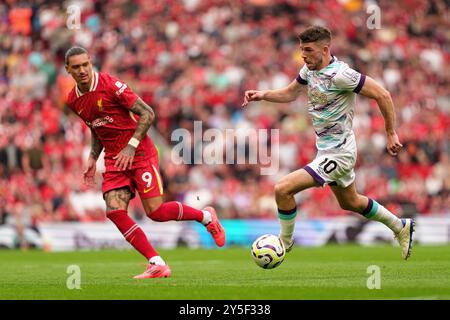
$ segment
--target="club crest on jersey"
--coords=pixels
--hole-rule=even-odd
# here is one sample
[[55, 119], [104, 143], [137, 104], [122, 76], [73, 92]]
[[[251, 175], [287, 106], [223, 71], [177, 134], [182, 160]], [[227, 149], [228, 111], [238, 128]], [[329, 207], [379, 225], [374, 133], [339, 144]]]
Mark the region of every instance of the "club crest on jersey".
[[103, 111], [102, 99], [101, 97], [98, 101], [97, 99], [97, 104], [99, 111]]
[[322, 85], [328, 90], [329, 90], [333, 82], [333, 79], [336, 74], [336, 72], [334, 72], [330, 75], [325, 74], [322, 80]]

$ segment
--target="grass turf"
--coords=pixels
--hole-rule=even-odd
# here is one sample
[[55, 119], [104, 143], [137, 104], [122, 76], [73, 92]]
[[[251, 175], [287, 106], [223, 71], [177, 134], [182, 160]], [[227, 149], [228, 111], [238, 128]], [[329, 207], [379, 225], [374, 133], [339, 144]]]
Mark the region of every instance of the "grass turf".
[[[450, 246], [415, 246], [410, 260], [402, 261], [399, 247], [385, 246], [330, 245], [317, 248], [296, 247], [287, 256], [281, 266], [273, 270], [262, 270], [253, 262], [248, 248], [232, 247], [220, 249], [194, 249], [180, 248], [172, 250], [158, 250], [172, 268], [172, 278], [136, 280], [131, 277], [145, 271], [145, 262], [140, 255], [133, 251], [97, 251], [52, 253], [37, 251], [0, 251], [0, 299], [118, 299], [211, 300], [322, 299], [450, 299]], [[79, 265], [81, 272], [81, 289], [68, 290], [66, 283], [69, 276], [66, 269], [71, 265]], [[367, 289], [367, 281], [370, 275], [366, 269], [372, 265], [379, 266], [381, 273], [381, 289]]]

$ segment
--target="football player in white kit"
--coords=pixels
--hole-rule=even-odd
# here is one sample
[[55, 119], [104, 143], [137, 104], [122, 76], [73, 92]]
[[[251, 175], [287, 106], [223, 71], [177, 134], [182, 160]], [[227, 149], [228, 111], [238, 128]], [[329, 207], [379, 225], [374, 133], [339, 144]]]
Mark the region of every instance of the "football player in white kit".
[[280, 179], [275, 186], [275, 195], [278, 208], [278, 216], [281, 227], [280, 236], [289, 252], [294, 244], [293, 235], [297, 210], [294, 195], [299, 192], [308, 188], [329, 185], [337, 199], [342, 209], [359, 213], [368, 219], [381, 222], [392, 230], [401, 247], [403, 259], [408, 259], [411, 253], [412, 237], [414, 230], [414, 219], [400, 219], [374, 200], [357, 193], [355, 186], [355, 175], [354, 168], [357, 156], [355, 137], [352, 128], [356, 96], [358, 94], [374, 99], [377, 103], [384, 118], [387, 142], [387, 150], [391, 156], [396, 156], [402, 146], [396, 133], [394, 105], [389, 92], [371, 78], [354, 70], [330, 53], [331, 32], [326, 28], [312, 25], [299, 35], [301, 53], [305, 63], [296, 79], [284, 88], [272, 90], [249, 90], [245, 92], [243, 107], [252, 101], [266, 100], [271, 102], [284, 103], [294, 101], [307, 87], [308, 101], [308, 109], [316, 135], [316, 146], [318, 151], [315, 159], [303, 168], [295, 171]]

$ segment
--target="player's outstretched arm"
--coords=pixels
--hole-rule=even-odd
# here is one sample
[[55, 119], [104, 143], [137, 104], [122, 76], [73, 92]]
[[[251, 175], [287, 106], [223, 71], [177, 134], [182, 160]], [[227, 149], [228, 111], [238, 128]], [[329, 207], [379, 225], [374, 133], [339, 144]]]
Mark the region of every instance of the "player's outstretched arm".
[[387, 136], [387, 148], [388, 152], [392, 155], [396, 155], [403, 145], [400, 142], [395, 130], [395, 116], [394, 105], [390, 93], [372, 78], [367, 75], [364, 84], [360, 92], [362, 95], [376, 100], [377, 103], [384, 118], [386, 134]]
[[279, 89], [271, 90], [264, 90], [260, 91], [256, 90], [249, 90], [245, 92], [244, 97], [244, 102], [242, 103], [242, 107], [247, 106], [249, 102], [254, 101], [266, 100], [267, 101], [279, 103], [284, 103], [291, 102], [297, 99], [301, 92], [303, 85], [299, 84], [297, 80], [292, 81], [287, 87]]
[[141, 98], [137, 98], [136, 102], [134, 104], [130, 109], [135, 114], [139, 115], [139, 120], [135, 131], [133, 136], [130, 140], [126, 147], [122, 149], [120, 153], [113, 157], [113, 159], [116, 159], [115, 166], [119, 168], [119, 170], [124, 170], [127, 168], [131, 169], [136, 149], [140, 141], [144, 138], [148, 131], [155, 118], [154, 110], [144, 102]]

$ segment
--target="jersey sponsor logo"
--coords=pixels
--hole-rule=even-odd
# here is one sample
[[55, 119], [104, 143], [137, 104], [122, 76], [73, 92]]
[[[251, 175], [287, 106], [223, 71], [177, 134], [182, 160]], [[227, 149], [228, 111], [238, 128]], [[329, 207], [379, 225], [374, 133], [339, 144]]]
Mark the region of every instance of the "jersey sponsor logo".
[[318, 78], [318, 82], [327, 90], [329, 90], [331, 87], [333, 83], [333, 79], [337, 73], [335, 72], [331, 73], [333, 74], [323, 74]]
[[108, 116], [106, 116], [102, 118], [98, 118], [93, 121], [92, 124], [90, 122], [86, 121], [86, 123], [88, 126], [97, 127], [103, 126], [108, 123], [112, 123], [114, 121], [112, 117]]
[[330, 75], [325, 74], [322, 79], [322, 83], [326, 90], [329, 90], [331, 87], [333, 83], [333, 78], [335, 77], [336, 73], [337, 72], [334, 72]]
[[329, 90], [332, 84], [332, 79], [324, 79], [322, 83], [326, 90]]
[[97, 104], [99, 111], [103, 111], [102, 99], [101, 97], [98, 101], [97, 99]]

